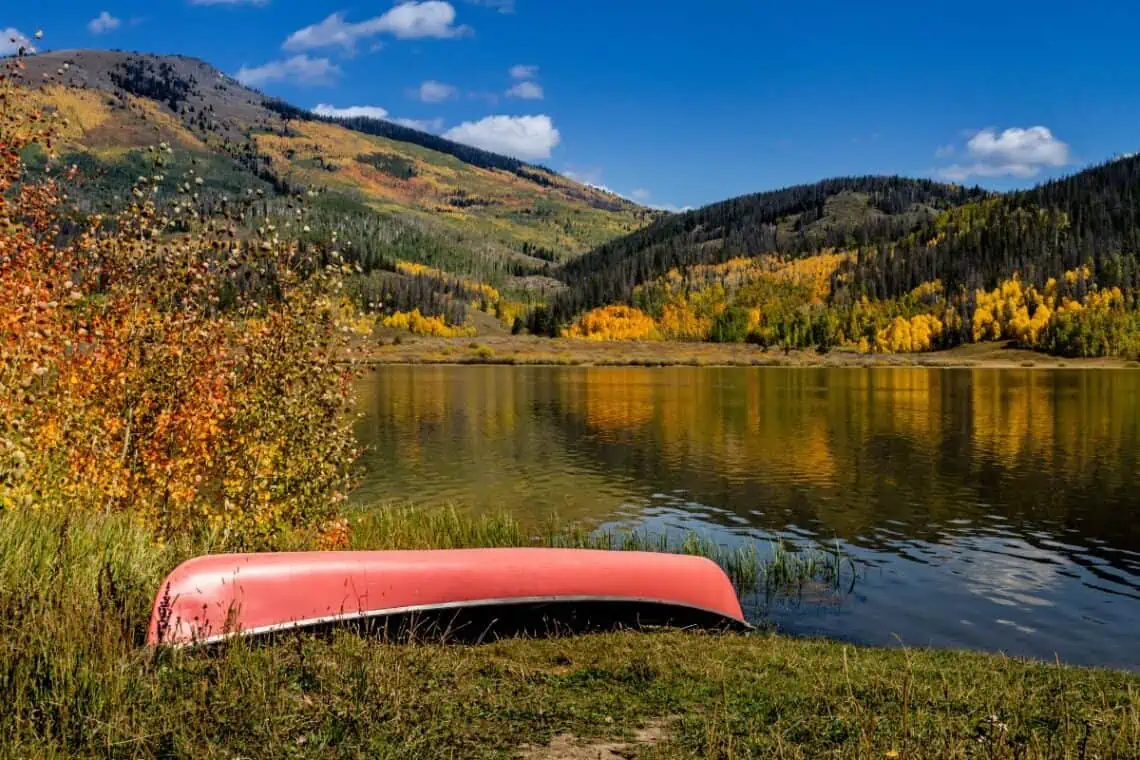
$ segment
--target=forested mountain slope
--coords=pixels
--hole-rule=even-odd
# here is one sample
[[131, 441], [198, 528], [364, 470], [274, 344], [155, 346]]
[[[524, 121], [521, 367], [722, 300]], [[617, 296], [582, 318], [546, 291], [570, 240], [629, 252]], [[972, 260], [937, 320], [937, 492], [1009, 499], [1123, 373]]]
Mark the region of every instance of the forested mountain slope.
[[531, 330], [592, 339], [621, 338], [744, 341], [788, 347], [851, 345], [866, 351], [918, 351], [976, 341], [1010, 339], [1023, 346], [1071, 356], [1139, 355], [1140, 341], [1140, 156], [1106, 163], [1026, 191], [1001, 195], [897, 177], [843, 179], [732, 200], [661, 221], [568, 263], [559, 273], [569, 287], [544, 308], [532, 310], [528, 324]]
[[1094, 167], [1026, 191], [1015, 192], [959, 207], [924, 224], [915, 234], [863, 248], [850, 269], [852, 294], [888, 299], [936, 278], [951, 288], [991, 288], [1016, 272], [1026, 282], [1041, 286], [1050, 278], [1085, 265], [1090, 267], [1094, 283], [1104, 287], [1117, 286], [1128, 292], [1140, 287], [1140, 157], [1134, 156]]
[[610, 193], [577, 183], [549, 170], [401, 126], [371, 119], [329, 120], [269, 98], [244, 86], [202, 61], [185, 57], [89, 50], [49, 52], [25, 58], [23, 77], [32, 98], [68, 119], [62, 148], [85, 172], [76, 200], [90, 205], [108, 202], [124, 192], [148, 161], [145, 148], [163, 141], [173, 146], [177, 160], [198, 162], [202, 198], [252, 190], [282, 196], [313, 188], [340, 196], [332, 205], [357, 233], [369, 227], [372, 237], [355, 241], [358, 246], [381, 249], [406, 236], [417, 244], [398, 246], [401, 257], [420, 247], [425, 236], [434, 240], [421, 262], [485, 279], [545, 272], [551, 263], [563, 261], [648, 223], [659, 214]]
[[833, 248], [848, 248], [896, 239], [934, 220], [940, 212], [988, 196], [983, 190], [899, 177], [870, 176], [834, 179], [731, 199], [682, 214], [666, 217], [641, 230], [605, 244], [561, 268], [558, 275], [570, 288], [553, 307], [558, 318], [565, 318], [587, 308], [628, 298], [636, 285], [649, 282], [676, 267], [723, 262], [731, 258], [771, 254], [803, 255]]

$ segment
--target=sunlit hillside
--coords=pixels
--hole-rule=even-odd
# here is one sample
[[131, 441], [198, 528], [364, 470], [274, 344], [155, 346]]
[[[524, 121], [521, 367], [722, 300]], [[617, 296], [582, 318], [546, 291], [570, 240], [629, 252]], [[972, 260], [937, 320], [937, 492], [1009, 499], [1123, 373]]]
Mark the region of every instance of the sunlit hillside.
[[59, 148], [89, 169], [88, 191], [98, 190], [100, 201], [129, 186], [129, 181], [115, 182], [117, 175], [134, 180], [141, 152], [161, 142], [196, 156], [211, 168], [199, 174], [209, 182], [227, 169], [242, 176], [229, 184], [261, 188], [266, 182], [279, 192], [313, 189], [336, 192], [376, 212], [409, 217], [407, 224], [439, 230], [440, 236], [465, 238], [465, 247], [479, 248], [517, 274], [539, 273], [547, 264], [565, 260], [648, 224], [659, 214], [618, 196], [571, 180], [545, 169], [376, 120], [335, 122], [266, 98], [199, 60], [183, 57], [87, 50], [50, 52], [28, 58], [22, 78], [32, 100], [67, 119]]

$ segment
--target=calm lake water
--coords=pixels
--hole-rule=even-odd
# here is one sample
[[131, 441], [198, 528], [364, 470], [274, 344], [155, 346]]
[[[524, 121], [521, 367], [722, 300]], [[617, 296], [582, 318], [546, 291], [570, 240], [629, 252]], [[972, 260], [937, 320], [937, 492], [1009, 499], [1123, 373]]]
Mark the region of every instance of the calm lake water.
[[698, 531], [726, 544], [781, 539], [803, 548], [815, 542], [839, 546], [858, 563], [858, 579], [852, 592], [749, 602], [749, 613], [791, 633], [821, 634], [867, 644], [976, 648], [1076, 663], [1140, 668], [1140, 371], [874, 369], [381, 367], [362, 380], [360, 438], [371, 449], [364, 457], [369, 476], [356, 497], [360, 501], [407, 499], [423, 504], [453, 503], [477, 509], [507, 508], [524, 520], [557, 516], [607, 527], [637, 526], [659, 531]]

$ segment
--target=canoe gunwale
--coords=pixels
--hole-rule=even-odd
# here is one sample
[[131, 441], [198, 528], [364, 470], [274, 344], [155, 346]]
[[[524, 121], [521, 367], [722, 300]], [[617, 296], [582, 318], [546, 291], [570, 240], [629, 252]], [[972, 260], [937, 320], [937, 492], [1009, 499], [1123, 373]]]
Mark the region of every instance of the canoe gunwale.
[[152, 646], [180, 649], [213, 645], [230, 639], [254, 637], [326, 625], [362, 621], [372, 618], [394, 617], [411, 614], [494, 607], [508, 607], [550, 604], [587, 604], [592, 603], [641, 605], [690, 611], [705, 614], [724, 621], [727, 628], [748, 632], [756, 631], [755, 626], [742, 619], [727, 615], [722, 611], [707, 607], [657, 598], [621, 596], [578, 595], [555, 595], [549, 596], [514, 597], [469, 600], [405, 606], [335, 614], [278, 623], [215, 634], [200, 638], [169, 643], [155, 642]]

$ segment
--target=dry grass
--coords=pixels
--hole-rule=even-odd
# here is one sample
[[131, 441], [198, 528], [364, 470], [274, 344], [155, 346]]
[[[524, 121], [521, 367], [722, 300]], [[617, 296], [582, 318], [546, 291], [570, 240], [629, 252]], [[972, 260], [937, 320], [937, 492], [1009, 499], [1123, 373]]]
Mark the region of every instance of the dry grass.
[[959, 367], [1010, 368], [1120, 368], [1140, 366], [1125, 359], [1062, 359], [1032, 351], [1012, 348], [1006, 343], [968, 345], [949, 350], [917, 354], [885, 354], [865, 355], [849, 350], [834, 350], [824, 355], [812, 350], [763, 350], [752, 345], [650, 341], [617, 341], [607, 342], [544, 338], [531, 336], [488, 336], [480, 337], [481, 350], [470, 349], [470, 340], [452, 339], [405, 338], [398, 344], [371, 342], [360, 347], [365, 360], [377, 364], [482, 364], [584, 366], [782, 366], [797, 367], [866, 366], [955, 368]]

